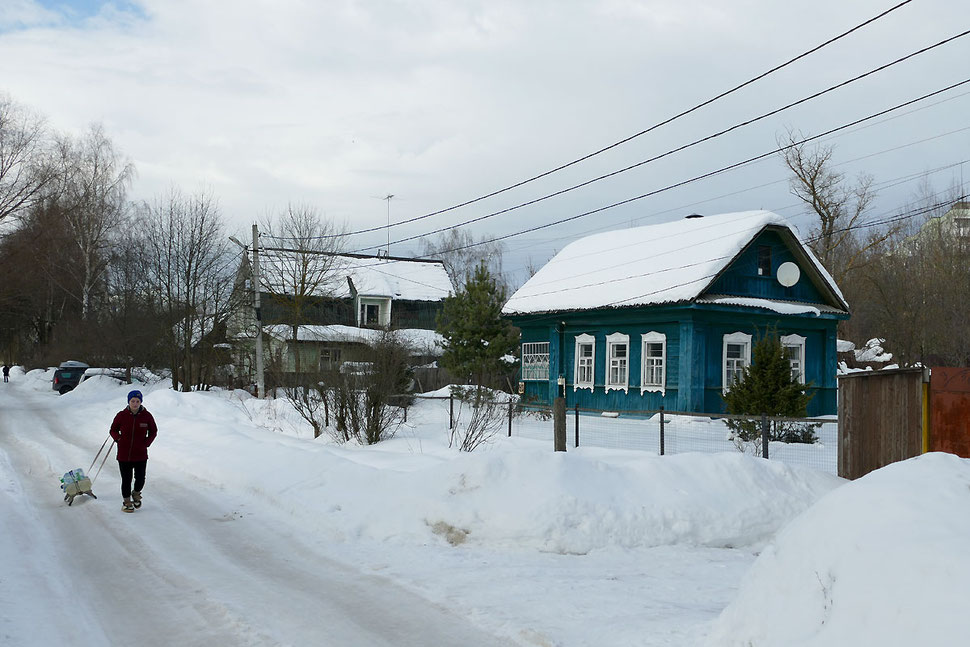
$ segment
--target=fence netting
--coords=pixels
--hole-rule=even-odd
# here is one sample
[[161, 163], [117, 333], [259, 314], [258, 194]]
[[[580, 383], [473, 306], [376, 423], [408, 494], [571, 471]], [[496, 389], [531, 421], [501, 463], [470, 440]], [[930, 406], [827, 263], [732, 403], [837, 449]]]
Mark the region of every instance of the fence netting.
[[[836, 474], [838, 469], [837, 450], [838, 427], [836, 418], [792, 418], [652, 411], [616, 412], [573, 408], [566, 411], [566, 447], [586, 446], [647, 451], [661, 456], [692, 452], [744, 452], [750, 455], [765, 456], [788, 464], [806, 466]], [[551, 407], [537, 406], [519, 406], [512, 417], [510, 435], [546, 441], [553, 445], [554, 426]], [[768, 445], [763, 441], [767, 429]]]
[[[566, 410], [566, 448], [583, 446], [644, 451], [660, 455], [670, 455], [693, 452], [742, 452], [794, 465], [806, 466], [833, 474], [838, 472], [838, 426], [836, 417], [818, 418], [791, 418], [771, 416], [746, 416], [663, 411], [658, 410], [617, 412], [590, 409], [572, 408]], [[544, 405], [505, 401], [493, 403], [503, 414], [502, 431], [510, 436], [545, 441], [552, 447], [554, 442], [553, 407]], [[449, 426], [460, 417], [457, 412], [461, 406], [456, 399], [438, 396], [420, 400], [438, 400], [433, 404], [447, 411]]]

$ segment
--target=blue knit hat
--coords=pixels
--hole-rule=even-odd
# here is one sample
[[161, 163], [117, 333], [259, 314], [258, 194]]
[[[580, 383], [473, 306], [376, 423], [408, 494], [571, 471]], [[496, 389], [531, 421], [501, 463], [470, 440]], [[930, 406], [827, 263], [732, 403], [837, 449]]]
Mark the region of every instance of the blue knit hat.
[[127, 400], [130, 403], [131, 399], [136, 397], [140, 400], [144, 401], [143, 400], [142, 392], [138, 390], [133, 390], [128, 393]]

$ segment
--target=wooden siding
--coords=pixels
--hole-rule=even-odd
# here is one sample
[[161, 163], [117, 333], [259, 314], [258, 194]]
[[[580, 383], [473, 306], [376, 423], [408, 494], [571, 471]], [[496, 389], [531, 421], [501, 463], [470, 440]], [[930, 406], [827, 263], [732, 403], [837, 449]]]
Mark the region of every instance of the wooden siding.
[[[348, 299], [341, 299], [310, 297], [303, 306], [303, 324], [320, 325], [328, 325], [335, 324], [351, 326], [356, 326], [356, 315], [352, 301]], [[286, 306], [286, 299], [263, 292], [261, 298], [262, 319], [264, 325], [284, 324], [290, 324], [292, 320], [292, 310]]]
[[[564, 364], [567, 386], [566, 400], [567, 406], [578, 406], [582, 408], [600, 408], [610, 410], [628, 410], [633, 409], [652, 410], [676, 401], [680, 374], [679, 325], [677, 321], [645, 321], [641, 323], [617, 322], [613, 325], [587, 326], [582, 327], [566, 326]], [[658, 332], [666, 335], [666, 394], [650, 391], [641, 393], [642, 333]], [[606, 391], [607, 367], [607, 336], [614, 333], [629, 335], [628, 370], [628, 391], [614, 390]], [[587, 389], [575, 389], [575, 340], [580, 333], [594, 336], [594, 387], [592, 392]]]
[[437, 318], [443, 307], [443, 301], [416, 301], [400, 299], [393, 299], [391, 305], [391, 313], [390, 324], [393, 329], [418, 329], [435, 330], [437, 323]]
[[806, 382], [813, 397], [808, 406], [808, 416], [833, 415], [837, 412], [836, 375], [837, 369], [836, 336], [837, 320], [812, 317], [798, 317], [757, 313], [707, 309], [695, 318], [695, 334], [698, 346], [703, 345], [703, 369], [695, 369], [695, 379], [700, 378], [703, 390], [701, 406], [688, 410], [718, 413], [726, 411], [722, 396], [723, 377], [722, 372], [724, 335], [736, 332], [740, 332], [752, 335], [752, 348], [771, 327], [781, 336], [795, 334], [805, 337], [805, 366]]
[[[779, 234], [773, 231], [764, 231], [750, 245], [725, 271], [706, 292], [713, 294], [723, 294], [747, 297], [787, 300], [811, 303], [826, 303], [824, 299], [807, 275], [814, 268], [806, 268], [799, 263]], [[779, 283], [775, 277], [778, 267], [785, 262], [792, 262], [800, 266], [801, 276], [794, 286], [786, 288]], [[765, 276], [758, 276], [758, 247], [767, 246], [771, 251], [771, 272]]]
[[839, 377], [839, 426], [838, 475], [847, 478], [854, 479], [891, 463], [920, 455], [922, 447], [922, 395], [923, 369], [900, 369], [855, 373]]
[[[561, 370], [566, 379], [566, 405], [609, 410], [654, 410], [662, 406], [669, 410], [720, 413], [726, 410], [721, 396], [723, 335], [738, 331], [752, 334], [754, 344], [769, 327], [775, 327], [780, 335], [797, 334], [806, 337], [806, 379], [814, 396], [809, 405], [809, 416], [836, 414], [836, 318], [829, 316], [783, 315], [741, 307], [704, 304], [563, 313], [560, 317], [513, 318], [522, 331], [521, 342], [550, 341], [550, 373], [548, 383], [525, 382], [526, 398], [550, 404], [557, 394], [556, 380]], [[666, 334], [666, 393], [640, 392], [641, 334], [652, 331]], [[628, 392], [605, 389], [607, 360], [607, 336], [618, 332], [630, 336]], [[595, 337], [594, 390], [574, 389], [575, 339], [580, 333]]]

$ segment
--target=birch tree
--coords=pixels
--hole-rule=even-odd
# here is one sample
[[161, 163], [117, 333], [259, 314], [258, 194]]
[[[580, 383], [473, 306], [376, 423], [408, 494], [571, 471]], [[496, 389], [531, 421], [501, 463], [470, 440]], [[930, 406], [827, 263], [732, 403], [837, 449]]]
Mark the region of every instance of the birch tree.
[[64, 271], [75, 275], [81, 292], [76, 295], [81, 305], [81, 320], [87, 320], [91, 313], [93, 292], [106, 273], [110, 254], [111, 238], [123, 221], [127, 207], [127, 191], [135, 172], [134, 165], [119, 153], [100, 125], [93, 125], [82, 138], [63, 137], [58, 144], [59, 158], [63, 171], [57, 184], [54, 201], [60, 209], [80, 255], [80, 264], [65, 264]]
[[231, 256], [220, 212], [213, 196], [204, 190], [188, 196], [175, 187], [168, 194], [142, 206], [140, 222], [144, 223], [146, 238], [146, 262], [150, 290], [158, 301], [158, 307], [166, 322], [165, 342], [171, 359], [173, 388], [189, 391], [193, 381], [193, 347], [214, 325], [223, 323], [228, 314], [229, 288], [232, 284]]
[[485, 265], [491, 277], [507, 288], [506, 282], [503, 277], [503, 260], [504, 244], [499, 241], [489, 241], [483, 236], [481, 240], [476, 241], [474, 235], [462, 229], [449, 229], [432, 239], [424, 237], [421, 241], [422, 256], [437, 260], [441, 260], [456, 292], [464, 287], [466, 279], [473, 275], [481, 264]]

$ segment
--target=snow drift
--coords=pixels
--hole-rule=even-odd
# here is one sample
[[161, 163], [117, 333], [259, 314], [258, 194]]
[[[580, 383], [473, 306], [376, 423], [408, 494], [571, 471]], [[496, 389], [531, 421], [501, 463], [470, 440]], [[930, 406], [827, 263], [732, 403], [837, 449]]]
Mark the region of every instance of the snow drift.
[[829, 493], [780, 532], [775, 542], [761, 554], [744, 580], [736, 600], [721, 614], [707, 642], [713, 647], [749, 646], [766, 647], [827, 647], [835, 645], [924, 646], [957, 644], [954, 637], [966, 634], [966, 608], [970, 597], [970, 563], [966, 557], [970, 526], [970, 460], [936, 452], [888, 466]]

